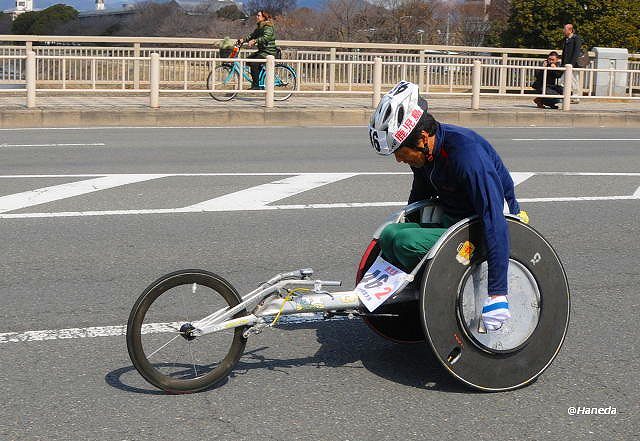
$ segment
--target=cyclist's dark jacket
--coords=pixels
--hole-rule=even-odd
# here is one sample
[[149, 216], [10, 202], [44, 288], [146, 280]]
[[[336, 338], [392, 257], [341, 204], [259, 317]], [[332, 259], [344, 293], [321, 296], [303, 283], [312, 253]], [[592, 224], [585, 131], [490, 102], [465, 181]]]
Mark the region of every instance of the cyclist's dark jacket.
[[439, 124], [436, 134], [436, 143], [433, 154], [435, 160], [426, 163], [422, 168], [412, 168], [414, 176], [409, 203], [415, 202], [437, 195], [446, 214], [455, 219], [459, 219], [478, 214], [482, 220], [488, 255], [488, 291], [490, 295], [506, 295], [508, 290], [507, 277], [509, 250], [509, 236], [503, 212], [505, 199], [508, 204], [510, 213], [518, 214], [520, 210], [519, 205], [515, 197], [513, 180], [497, 153], [488, 141], [470, 129], [447, 124]]
[[256, 43], [259, 53], [265, 55], [276, 55], [276, 43], [275, 30], [273, 24], [269, 19], [265, 21], [259, 22], [255, 30], [250, 35], [245, 38], [245, 41], [256, 40]]

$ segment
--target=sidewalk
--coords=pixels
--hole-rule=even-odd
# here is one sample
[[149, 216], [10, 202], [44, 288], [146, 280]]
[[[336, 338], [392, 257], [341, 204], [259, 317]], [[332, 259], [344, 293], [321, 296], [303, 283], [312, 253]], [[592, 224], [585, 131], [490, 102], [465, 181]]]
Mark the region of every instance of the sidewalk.
[[[160, 95], [160, 109], [149, 109], [149, 95], [131, 96], [82, 95], [78, 96], [37, 96], [37, 108], [26, 109], [26, 97], [0, 95], [0, 128], [38, 127], [129, 126], [208, 126], [275, 125], [367, 125], [372, 110], [370, 97], [337, 97], [295, 96], [285, 102], [276, 102], [274, 109], [266, 109], [263, 97], [238, 97], [228, 102], [218, 102], [205, 95], [186, 96]], [[430, 110], [439, 121], [470, 126], [549, 126], [572, 127], [640, 127], [640, 100], [618, 101], [603, 101], [584, 98], [577, 104], [572, 104], [570, 111], [538, 109], [529, 97], [497, 98], [481, 97], [480, 110], [471, 110], [471, 97], [447, 97], [431, 96], [429, 100]]]

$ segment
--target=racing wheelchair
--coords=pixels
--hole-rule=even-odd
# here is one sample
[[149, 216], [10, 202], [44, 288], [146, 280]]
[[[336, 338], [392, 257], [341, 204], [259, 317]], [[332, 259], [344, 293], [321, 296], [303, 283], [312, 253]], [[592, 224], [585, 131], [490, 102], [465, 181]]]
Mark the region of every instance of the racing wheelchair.
[[560, 259], [549, 243], [535, 230], [515, 216], [505, 215], [511, 240], [508, 276], [511, 318], [497, 331], [487, 332], [480, 317], [483, 303], [487, 295], [487, 262], [481, 222], [477, 217], [465, 218], [449, 228], [411, 273], [404, 273], [380, 258], [379, 234], [386, 225], [417, 217], [421, 222], [438, 224], [442, 212], [437, 201], [422, 201], [407, 206], [391, 215], [376, 231], [359, 264], [355, 290], [330, 292], [325, 288], [341, 286], [341, 281], [314, 280], [311, 268], [278, 274], [242, 297], [226, 279], [208, 271], [191, 269], [174, 272], [159, 278], [146, 288], [135, 303], [129, 316], [126, 339], [129, 354], [135, 368], [152, 385], [171, 393], [190, 393], [210, 388], [227, 377], [241, 357], [248, 337], [278, 324], [281, 317], [323, 312], [325, 319], [337, 315], [360, 317], [381, 336], [400, 343], [427, 343], [442, 366], [454, 377], [471, 388], [486, 391], [505, 391], [531, 384], [547, 369], [559, 352], [567, 332], [570, 312], [569, 286]]

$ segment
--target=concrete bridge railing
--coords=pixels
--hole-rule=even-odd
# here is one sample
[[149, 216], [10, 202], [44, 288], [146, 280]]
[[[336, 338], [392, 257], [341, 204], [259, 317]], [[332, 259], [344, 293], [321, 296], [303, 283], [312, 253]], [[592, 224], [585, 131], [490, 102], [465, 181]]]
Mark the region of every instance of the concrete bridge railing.
[[[331, 60], [288, 59], [284, 61], [296, 70], [299, 80], [293, 93], [314, 96], [338, 95], [345, 96], [371, 96], [373, 107], [377, 104], [381, 93], [403, 79], [418, 83], [422, 91], [430, 96], [444, 95], [469, 97], [471, 108], [478, 108], [482, 96], [522, 97], [529, 99], [536, 96], [553, 97], [544, 90], [541, 95], [533, 95], [529, 85], [537, 70], [543, 70], [545, 77], [549, 69], [538, 65], [519, 65], [495, 64], [482, 57], [475, 59], [469, 56], [460, 62], [433, 62], [426, 59], [401, 63], [380, 57], [371, 59]], [[20, 65], [25, 79], [13, 79], [14, 85], [0, 91], [25, 94], [27, 107], [35, 107], [38, 94], [113, 94], [142, 93], [149, 94], [151, 108], [160, 106], [162, 94], [208, 94], [218, 90], [215, 83], [207, 84], [206, 77], [220, 64], [236, 61], [244, 68], [244, 59], [165, 57], [153, 52], [147, 56], [117, 56], [37, 55], [35, 51], [30, 51], [25, 55], [0, 55], [0, 64]], [[620, 88], [624, 89], [624, 99], [637, 100], [635, 84], [640, 80], [640, 70], [587, 67], [579, 70], [568, 65], [557, 70], [565, 71], [564, 78], [572, 79], [575, 71], [579, 82], [577, 86], [566, 80], [563, 110], [570, 110], [570, 98], [602, 99], [621, 98], [613, 92]], [[273, 98], [278, 96], [279, 90], [268, 80], [266, 91], [248, 91], [248, 82], [240, 81], [235, 88], [224, 87], [225, 92], [241, 92], [265, 96], [265, 104], [269, 108], [274, 106]], [[598, 76], [600, 88], [605, 74], [609, 80], [604, 85], [606, 93], [598, 96], [593, 95], [594, 81]], [[273, 79], [275, 60], [265, 59], [267, 79]], [[327, 75], [334, 69], [347, 72], [345, 79], [335, 75]], [[140, 74], [137, 84], [131, 72], [132, 66], [137, 66]], [[313, 69], [319, 69], [323, 74], [323, 80], [316, 79]], [[334, 77], [334, 82], [326, 82], [326, 77]], [[356, 76], [355, 72], [367, 72], [361, 76]]]

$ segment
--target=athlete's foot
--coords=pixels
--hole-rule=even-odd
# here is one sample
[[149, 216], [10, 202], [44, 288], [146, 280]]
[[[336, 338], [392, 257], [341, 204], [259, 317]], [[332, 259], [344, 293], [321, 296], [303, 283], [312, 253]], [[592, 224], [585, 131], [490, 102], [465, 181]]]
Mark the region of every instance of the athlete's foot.
[[510, 317], [508, 301], [506, 296], [498, 295], [500, 296], [490, 296], [485, 302], [482, 311], [482, 319], [487, 331], [494, 331], [499, 330]]

